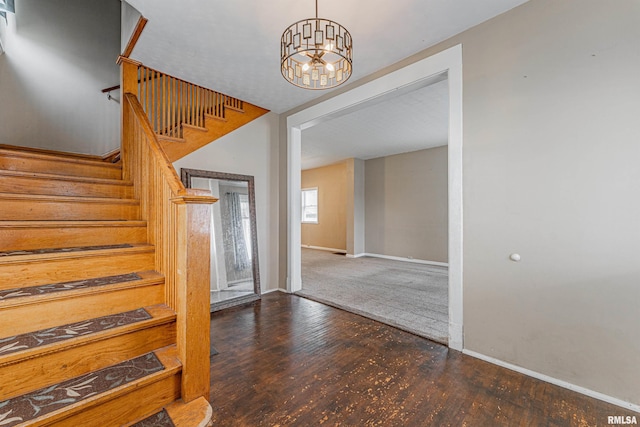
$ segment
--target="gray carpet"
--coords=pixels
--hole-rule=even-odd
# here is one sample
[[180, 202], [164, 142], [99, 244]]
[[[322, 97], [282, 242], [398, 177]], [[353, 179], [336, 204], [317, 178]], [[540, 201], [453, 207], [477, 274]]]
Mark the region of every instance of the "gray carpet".
[[296, 294], [371, 318], [444, 344], [448, 343], [448, 268], [426, 265], [370, 257], [352, 258], [323, 251], [302, 248], [302, 290]]

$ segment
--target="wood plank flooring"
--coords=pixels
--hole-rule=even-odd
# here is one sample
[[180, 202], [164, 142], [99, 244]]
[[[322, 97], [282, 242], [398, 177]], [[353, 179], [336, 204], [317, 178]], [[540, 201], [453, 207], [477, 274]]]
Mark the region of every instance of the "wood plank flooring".
[[276, 292], [264, 295], [261, 302], [248, 307], [240, 307], [213, 313], [211, 324], [212, 345], [220, 352], [211, 359], [211, 402], [215, 426], [561, 426], [608, 426], [608, 416], [638, 414], [470, 357], [441, 345], [369, 319], [293, 295]]

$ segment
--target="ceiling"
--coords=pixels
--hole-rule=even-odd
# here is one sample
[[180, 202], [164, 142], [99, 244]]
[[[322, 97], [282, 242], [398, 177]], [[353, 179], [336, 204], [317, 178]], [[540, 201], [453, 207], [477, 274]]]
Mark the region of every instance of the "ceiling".
[[365, 160], [390, 155], [415, 151], [448, 144], [448, 80], [445, 79], [430, 85], [390, 99], [385, 100], [303, 130], [302, 135], [302, 148], [301, 165], [303, 170], [335, 163], [346, 158], [354, 157]]
[[[315, 16], [315, 0], [181, 0], [126, 0], [149, 20], [132, 56], [146, 65], [167, 73], [238, 98], [278, 113], [282, 113], [327, 93], [301, 89], [289, 84], [280, 74], [280, 38], [285, 28], [296, 21]], [[319, 16], [331, 19], [345, 26], [352, 35], [354, 49], [352, 82], [360, 79], [523, 3], [528, 0], [318, 0]]]

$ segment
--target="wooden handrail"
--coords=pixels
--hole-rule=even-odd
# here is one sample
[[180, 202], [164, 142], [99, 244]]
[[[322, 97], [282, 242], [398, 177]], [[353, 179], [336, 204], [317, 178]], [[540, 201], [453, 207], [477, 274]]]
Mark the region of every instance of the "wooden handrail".
[[159, 143], [148, 117], [135, 94], [138, 66], [133, 61], [122, 60], [122, 85], [123, 91], [122, 114], [122, 158], [123, 178], [133, 181], [135, 197], [140, 201], [142, 219], [147, 221], [148, 241], [155, 246], [155, 269], [165, 276], [165, 304], [176, 311], [177, 347], [182, 366], [181, 398], [186, 402], [209, 395], [209, 261], [211, 204], [216, 201], [208, 191], [185, 189], [176, 172]]
[[186, 190], [175, 170], [161, 147], [157, 141], [156, 136], [147, 120], [142, 120], [146, 115], [135, 95], [131, 94], [125, 94], [125, 97], [129, 103], [129, 105], [139, 122], [139, 125], [146, 138], [151, 142], [156, 142], [149, 144], [149, 148], [155, 157], [158, 166], [166, 179], [170, 189], [175, 195], [186, 194]]
[[117, 85], [103, 89], [101, 91], [102, 93], [106, 93], [110, 92], [114, 90], [120, 89], [120, 85], [119, 84]]
[[140, 16], [137, 23], [125, 48], [123, 52], [122, 51], [122, 56], [128, 58], [131, 54], [141, 35], [144, 28], [147, 24], [148, 20], [142, 16]]

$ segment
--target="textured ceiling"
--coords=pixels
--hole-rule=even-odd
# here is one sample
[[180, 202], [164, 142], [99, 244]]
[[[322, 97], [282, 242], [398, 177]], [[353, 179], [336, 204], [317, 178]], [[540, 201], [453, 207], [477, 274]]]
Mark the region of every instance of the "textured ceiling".
[[425, 87], [316, 125], [302, 132], [302, 170], [326, 165], [351, 157], [367, 159], [408, 152], [445, 145], [448, 143], [448, 79]]
[[[132, 56], [146, 65], [181, 78], [244, 100], [279, 113], [284, 112], [322, 95], [328, 91], [311, 91], [298, 88], [286, 82], [280, 74], [279, 55], [280, 51], [279, 42], [283, 30], [295, 21], [315, 16], [314, 0], [184, 0], [126, 0], [149, 20]], [[527, 0], [319, 0], [319, 16], [334, 20], [346, 27], [352, 34], [354, 47], [353, 74], [350, 81], [355, 81], [521, 4]]]

